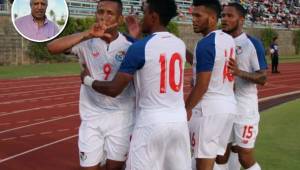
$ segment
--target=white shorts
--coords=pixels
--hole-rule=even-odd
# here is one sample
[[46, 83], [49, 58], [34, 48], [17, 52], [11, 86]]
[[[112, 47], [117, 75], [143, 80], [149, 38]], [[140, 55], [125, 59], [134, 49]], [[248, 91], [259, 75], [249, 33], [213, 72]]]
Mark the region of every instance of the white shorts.
[[126, 163], [126, 170], [191, 170], [191, 160], [190, 145], [187, 122], [173, 122], [175, 123], [154, 124], [143, 127], [139, 127], [134, 129], [130, 146], [129, 156]]
[[133, 126], [132, 116], [132, 112], [117, 111], [119, 112], [111, 113], [107, 114], [98, 119], [94, 120], [82, 121], [79, 130], [79, 136], [78, 143], [79, 149], [80, 165], [83, 167], [89, 167], [98, 165], [100, 163], [104, 163], [106, 159], [118, 161], [125, 161], [128, 153], [130, 141], [130, 135], [132, 134]]
[[233, 127], [232, 136], [232, 142], [239, 146], [243, 148], [247, 148], [249, 149], [254, 148], [257, 135], [258, 135], [258, 123], [252, 123], [244, 124], [234, 123]]
[[231, 114], [218, 114], [203, 116], [201, 112], [193, 109], [193, 113], [189, 123], [191, 142], [192, 152], [193, 158], [206, 158], [211, 159], [216, 158], [217, 155], [222, 155], [225, 153], [230, 137], [232, 131], [233, 123], [235, 115]]
[[245, 114], [247, 113], [237, 115], [237, 116], [234, 122], [233, 129], [231, 137], [231, 142], [243, 148], [247, 148], [249, 149], [254, 148], [256, 139], [258, 134], [259, 128], [258, 128], [260, 117], [259, 113], [257, 112], [252, 112], [252, 115], [251, 113]]

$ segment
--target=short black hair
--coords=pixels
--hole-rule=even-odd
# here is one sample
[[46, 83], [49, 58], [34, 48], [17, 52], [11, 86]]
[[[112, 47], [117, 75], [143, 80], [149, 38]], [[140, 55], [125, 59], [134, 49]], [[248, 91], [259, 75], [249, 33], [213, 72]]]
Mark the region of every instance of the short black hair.
[[247, 11], [240, 3], [232, 2], [233, 3], [229, 3], [223, 6], [226, 7], [227, 6], [232, 7], [236, 9], [240, 15], [241, 16], [245, 18], [247, 14]]
[[177, 6], [175, 0], [147, 0], [148, 6], [149, 4], [149, 9], [155, 12], [159, 15], [160, 21], [162, 25], [167, 26], [170, 21], [173, 17], [177, 16]]
[[219, 0], [193, 0], [193, 6], [205, 6], [205, 7], [210, 9], [214, 11], [216, 14], [217, 18], [219, 18], [221, 13], [222, 8], [220, 3]]
[[117, 3], [119, 6], [119, 11], [121, 15], [123, 11], [123, 4], [121, 0], [99, 0], [98, 3], [105, 1], [109, 1]]

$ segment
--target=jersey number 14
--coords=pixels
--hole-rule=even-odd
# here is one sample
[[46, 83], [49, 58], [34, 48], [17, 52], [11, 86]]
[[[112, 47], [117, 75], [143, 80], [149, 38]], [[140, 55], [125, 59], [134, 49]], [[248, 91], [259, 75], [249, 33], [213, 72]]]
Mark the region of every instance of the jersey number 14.
[[[179, 92], [182, 86], [182, 73], [183, 75], [182, 59], [181, 55], [178, 53], [174, 53], [171, 58], [169, 62], [169, 63], [168, 62], [166, 58], [166, 54], [161, 54], [160, 56], [160, 60], [159, 60], [161, 68], [160, 79], [160, 93], [166, 93], [166, 88], [167, 77], [170, 77], [169, 78], [169, 84], [171, 89], [176, 92]], [[178, 61], [179, 67], [176, 67], [177, 68], [179, 68], [180, 78], [179, 82], [176, 83], [175, 80], [175, 66], [176, 61]], [[168, 68], [168, 63], [169, 65], [169, 67]], [[168, 76], [167, 75], [168, 72]]]

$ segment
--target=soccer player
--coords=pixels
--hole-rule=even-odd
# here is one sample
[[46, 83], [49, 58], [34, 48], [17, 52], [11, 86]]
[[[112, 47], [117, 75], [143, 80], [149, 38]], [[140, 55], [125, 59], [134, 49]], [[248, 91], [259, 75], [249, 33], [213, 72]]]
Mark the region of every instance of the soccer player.
[[[260, 118], [258, 108], [258, 101], [256, 84], [264, 85], [266, 82], [266, 73], [267, 65], [265, 59], [264, 49], [262, 43], [258, 40], [250, 36], [243, 32], [243, 26], [247, 12], [239, 3], [230, 3], [224, 7], [222, 14], [222, 23], [223, 31], [233, 36], [236, 44], [236, 60], [232, 59], [230, 60], [229, 67], [232, 73], [236, 76], [235, 87], [235, 94], [237, 101], [238, 116], [234, 123], [233, 130], [233, 140], [232, 142], [236, 144], [235, 149], [238, 153], [239, 160], [244, 169], [251, 170], [259, 170], [261, 169], [254, 157], [254, 146], [258, 131], [258, 124]], [[218, 164], [226, 163], [228, 156], [228, 154], [222, 158], [216, 160]], [[240, 170], [240, 164], [232, 164], [234, 165], [229, 167], [230, 170]], [[221, 169], [226, 165], [221, 165]]]
[[197, 170], [213, 170], [214, 162], [218, 154], [224, 155], [233, 124], [233, 120], [236, 110], [236, 103], [233, 90], [234, 77], [230, 73], [228, 69], [228, 60], [235, 57], [235, 44], [233, 38], [229, 35], [217, 29], [217, 24], [221, 10], [221, 6], [218, 0], [194, 0], [192, 12], [194, 33], [200, 33], [204, 36], [196, 45], [193, 65], [194, 87], [191, 92], [186, 101], [186, 109], [188, 113], [193, 113], [190, 122], [190, 130], [193, 154], [193, 158], [196, 158], [196, 164]]
[[[106, 170], [118, 170], [122, 168], [125, 163], [129, 149], [130, 138], [133, 128], [133, 114], [135, 111], [135, 92], [132, 84], [128, 83], [124, 88], [123, 92], [114, 98], [100, 94], [95, 91], [91, 87], [81, 84], [79, 104], [79, 110], [81, 118], [81, 124], [79, 130], [79, 138], [78, 143], [80, 155], [80, 164], [82, 169], [93, 170], [99, 169], [99, 163], [103, 164], [107, 158], [106, 165]], [[55, 53], [70, 52], [78, 56], [81, 61], [88, 69], [92, 77], [97, 80], [104, 81], [109, 81], [114, 78], [122, 62], [129, 47], [133, 43], [130, 39], [117, 31], [117, 26], [121, 24], [123, 20], [122, 13], [122, 4], [121, 0], [102, 0], [98, 2], [96, 14], [96, 22], [90, 30], [60, 38], [48, 44], [48, 48], [51, 53]]]
[[167, 31], [166, 27], [171, 19], [177, 14], [177, 8], [174, 0], [146, 0], [143, 5], [143, 9], [144, 13], [142, 29], [143, 33], [149, 33], [150, 35], [132, 45], [129, 49], [119, 71], [113, 80], [107, 82], [95, 80], [88, 76], [88, 69], [81, 73], [84, 84], [91, 87], [100, 93], [111, 96], [116, 96], [124, 89], [131, 80], [134, 80], [136, 92], [136, 122], [131, 141], [129, 155], [126, 164], [126, 170], [191, 170], [191, 164], [190, 144], [186, 111], [184, 106], [183, 91], [183, 81], [186, 47], [183, 41]]

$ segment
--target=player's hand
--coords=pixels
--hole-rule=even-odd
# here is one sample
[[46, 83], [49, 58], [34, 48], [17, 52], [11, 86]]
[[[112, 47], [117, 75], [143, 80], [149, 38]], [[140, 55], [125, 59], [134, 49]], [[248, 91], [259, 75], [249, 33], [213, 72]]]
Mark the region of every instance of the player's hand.
[[230, 58], [229, 61], [228, 67], [230, 71], [233, 75], [237, 75], [238, 77], [240, 70], [238, 68], [236, 60], [232, 58]]
[[84, 84], [84, 79], [86, 76], [90, 76], [90, 73], [86, 65], [87, 64], [82, 64], [83, 68], [83, 69], [80, 76], [81, 78], [81, 83]]
[[137, 17], [132, 15], [128, 15], [130, 16], [125, 17], [125, 21], [128, 31], [131, 36], [135, 38], [139, 38], [141, 35], [141, 29], [140, 24]]
[[109, 26], [105, 25], [107, 24], [101, 23], [103, 24], [97, 23], [96, 23], [90, 28], [89, 32], [89, 36], [93, 38], [102, 38], [111, 39], [112, 37], [111, 33], [110, 35], [111, 30], [118, 26], [118, 23], [113, 24]]

